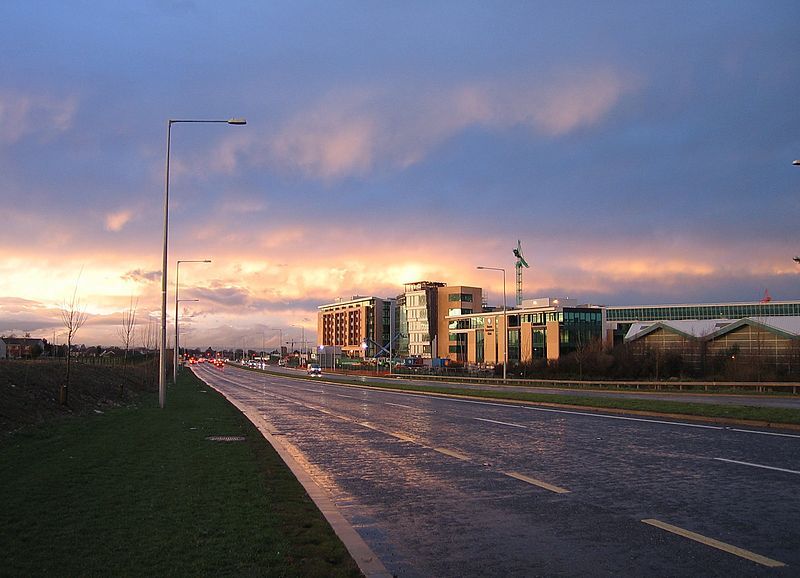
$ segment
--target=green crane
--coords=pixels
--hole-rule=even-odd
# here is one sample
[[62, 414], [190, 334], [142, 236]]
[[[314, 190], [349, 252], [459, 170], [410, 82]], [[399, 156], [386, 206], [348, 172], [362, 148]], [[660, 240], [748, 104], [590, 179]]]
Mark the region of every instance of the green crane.
[[513, 253], [517, 260], [515, 264], [516, 272], [516, 305], [521, 307], [522, 301], [522, 268], [529, 268], [529, 265], [525, 259], [522, 252], [521, 241], [518, 239], [517, 247], [513, 249]]

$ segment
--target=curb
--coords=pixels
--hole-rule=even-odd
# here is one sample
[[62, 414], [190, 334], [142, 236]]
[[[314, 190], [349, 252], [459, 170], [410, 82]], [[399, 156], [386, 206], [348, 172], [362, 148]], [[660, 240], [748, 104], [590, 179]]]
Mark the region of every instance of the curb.
[[394, 578], [363, 539], [343, 516], [324, 489], [319, 486], [310, 474], [293, 456], [289, 446], [284, 444], [273, 435], [274, 427], [262, 416], [255, 410], [244, 407], [211, 384], [204, 382], [222, 395], [255, 425], [264, 437], [276, 451], [295, 476], [345, 546], [364, 576], [368, 578]]

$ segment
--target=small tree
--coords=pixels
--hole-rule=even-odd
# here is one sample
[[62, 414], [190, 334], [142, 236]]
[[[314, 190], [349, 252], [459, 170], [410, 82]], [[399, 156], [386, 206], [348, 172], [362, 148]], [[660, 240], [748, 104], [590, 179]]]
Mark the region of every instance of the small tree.
[[[129, 350], [134, 341], [136, 326], [136, 317], [138, 302], [138, 298], [135, 302], [131, 296], [129, 308], [123, 312], [121, 326], [118, 330], [118, 334], [124, 347], [123, 368], [127, 368]], [[120, 385], [120, 393], [122, 393], [122, 385]]]
[[148, 385], [154, 383], [157, 379], [158, 364], [151, 355], [151, 351], [157, 347], [159, 340], [160, 329], [155, 319], [148, 315], [147, 320], [147, 324], [140, 333], [140, 337], [142, 345], [146, 352], [147, 360], [143, 377], [144, 383]]
[[70, 380], [71, 360], [71, 349], [72, 341], [75, 335], [85, 322], [87, 318], [85, 307], [81, 308], [80, 300], [77, 296], [78, 283], [77, 281], [70, 301], [65, 300], [61, 309], [61, 315], [63, 324], [67, 331], [67, 361], [65, 383], [62, 385], [60, 399], [62, 405], [68, 405], [68, 400]]

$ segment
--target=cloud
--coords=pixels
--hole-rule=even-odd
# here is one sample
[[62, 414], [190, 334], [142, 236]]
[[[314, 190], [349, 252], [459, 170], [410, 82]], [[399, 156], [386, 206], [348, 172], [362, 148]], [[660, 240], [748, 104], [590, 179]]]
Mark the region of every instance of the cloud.
[[376, 86], [334, 91], [299, 111], [268, 137], [260, 141], [256, 137], [230, 136], [216, 151], [214, 157], [219, 165], [227, 169], [234, 167], [239, 157], [249, 155], [254, 163], [270, 164], [324, 180], [364, 175], [378, 167], [404, 168], [421, 161], [433, 150], [461, 131], [474, 126], [495, 131], [521, 125], [545, 137], [556, 138], [600, 123], [620, 102], [623, 97], [638, 88], [639, 84], [632, 76], [606, 66], [576, 69], [546, 78], [484, 79], [449, 87], [427, 86]]
[[601, 69], [588, 72], [565, 75], [540, 92], [534, 90], [530, 96], [530, 108], [522, 105], [517, 114], [519, 121], [531, 113], [533, 120], [533, 124], [541, 131], [552, 136], [564, 135], [580, 128], [596, 124], [616, 105], [624, 94], [636, 86], [632, 81], [609, 69]]
[[250, 301], [250, 294], [248, 290], [231, 285], [224, 285], [217, 283], [209, 287], [195, 287], [190, 290], [191, 295], [198, 297], [202, 302], [206, 301], [225, 306], [244, 306]]
[[361, 113], [354, 104], [350, 104], [340, 109], [324, 106], [310, 114], [303, 114], [291, 120], [272, 142], [270, 153], [273, 158], [311, 175], [316, 175], [325, 179], [353, 174], [363, 174], [372, 166], [374, 154], [380, 143], [376, 142], [378, 135], [377, 119]]
[[34, 94], [25, 94], [17, 91], [0, 89], [0, 143], [7, 144], [13, 144], [31, 135], [39, 135], [47, 137], [66, 131], [72, 127], [77, 110], [77, 100], [73, 97], [56, 97], [48, 95]]
[[128, 210], [122, 210], [116, 212], [107, 214], [105, 218], [105, 226], [106, 230], [119, 233], [132, 217], [132, 212]]
[[131, 281], [139, 283], [150, 283], [161, 279], [161, 270], [153, 270], [147, 271], [140, 269], [136, 269], [127, 272], [121, 275], [121, 279], [127, 281]]

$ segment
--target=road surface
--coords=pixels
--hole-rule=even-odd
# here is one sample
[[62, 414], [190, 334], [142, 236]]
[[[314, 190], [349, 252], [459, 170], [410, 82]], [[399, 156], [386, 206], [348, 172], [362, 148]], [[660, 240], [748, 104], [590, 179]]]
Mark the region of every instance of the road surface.
[[315, 480], [328, 491], [341, 512], [396, 576], [787, 576], [800, 574], [800, 436], [797, 432], [764, 431], [512, 404], [442, 398], [335, 385], [322, 379], [308, 381], [226, 367], [223, 371], [207, 366], [194, 368], [198, 375], [228, 396], [255, 409], [268, 420], [279, 439], [302, 459]]

